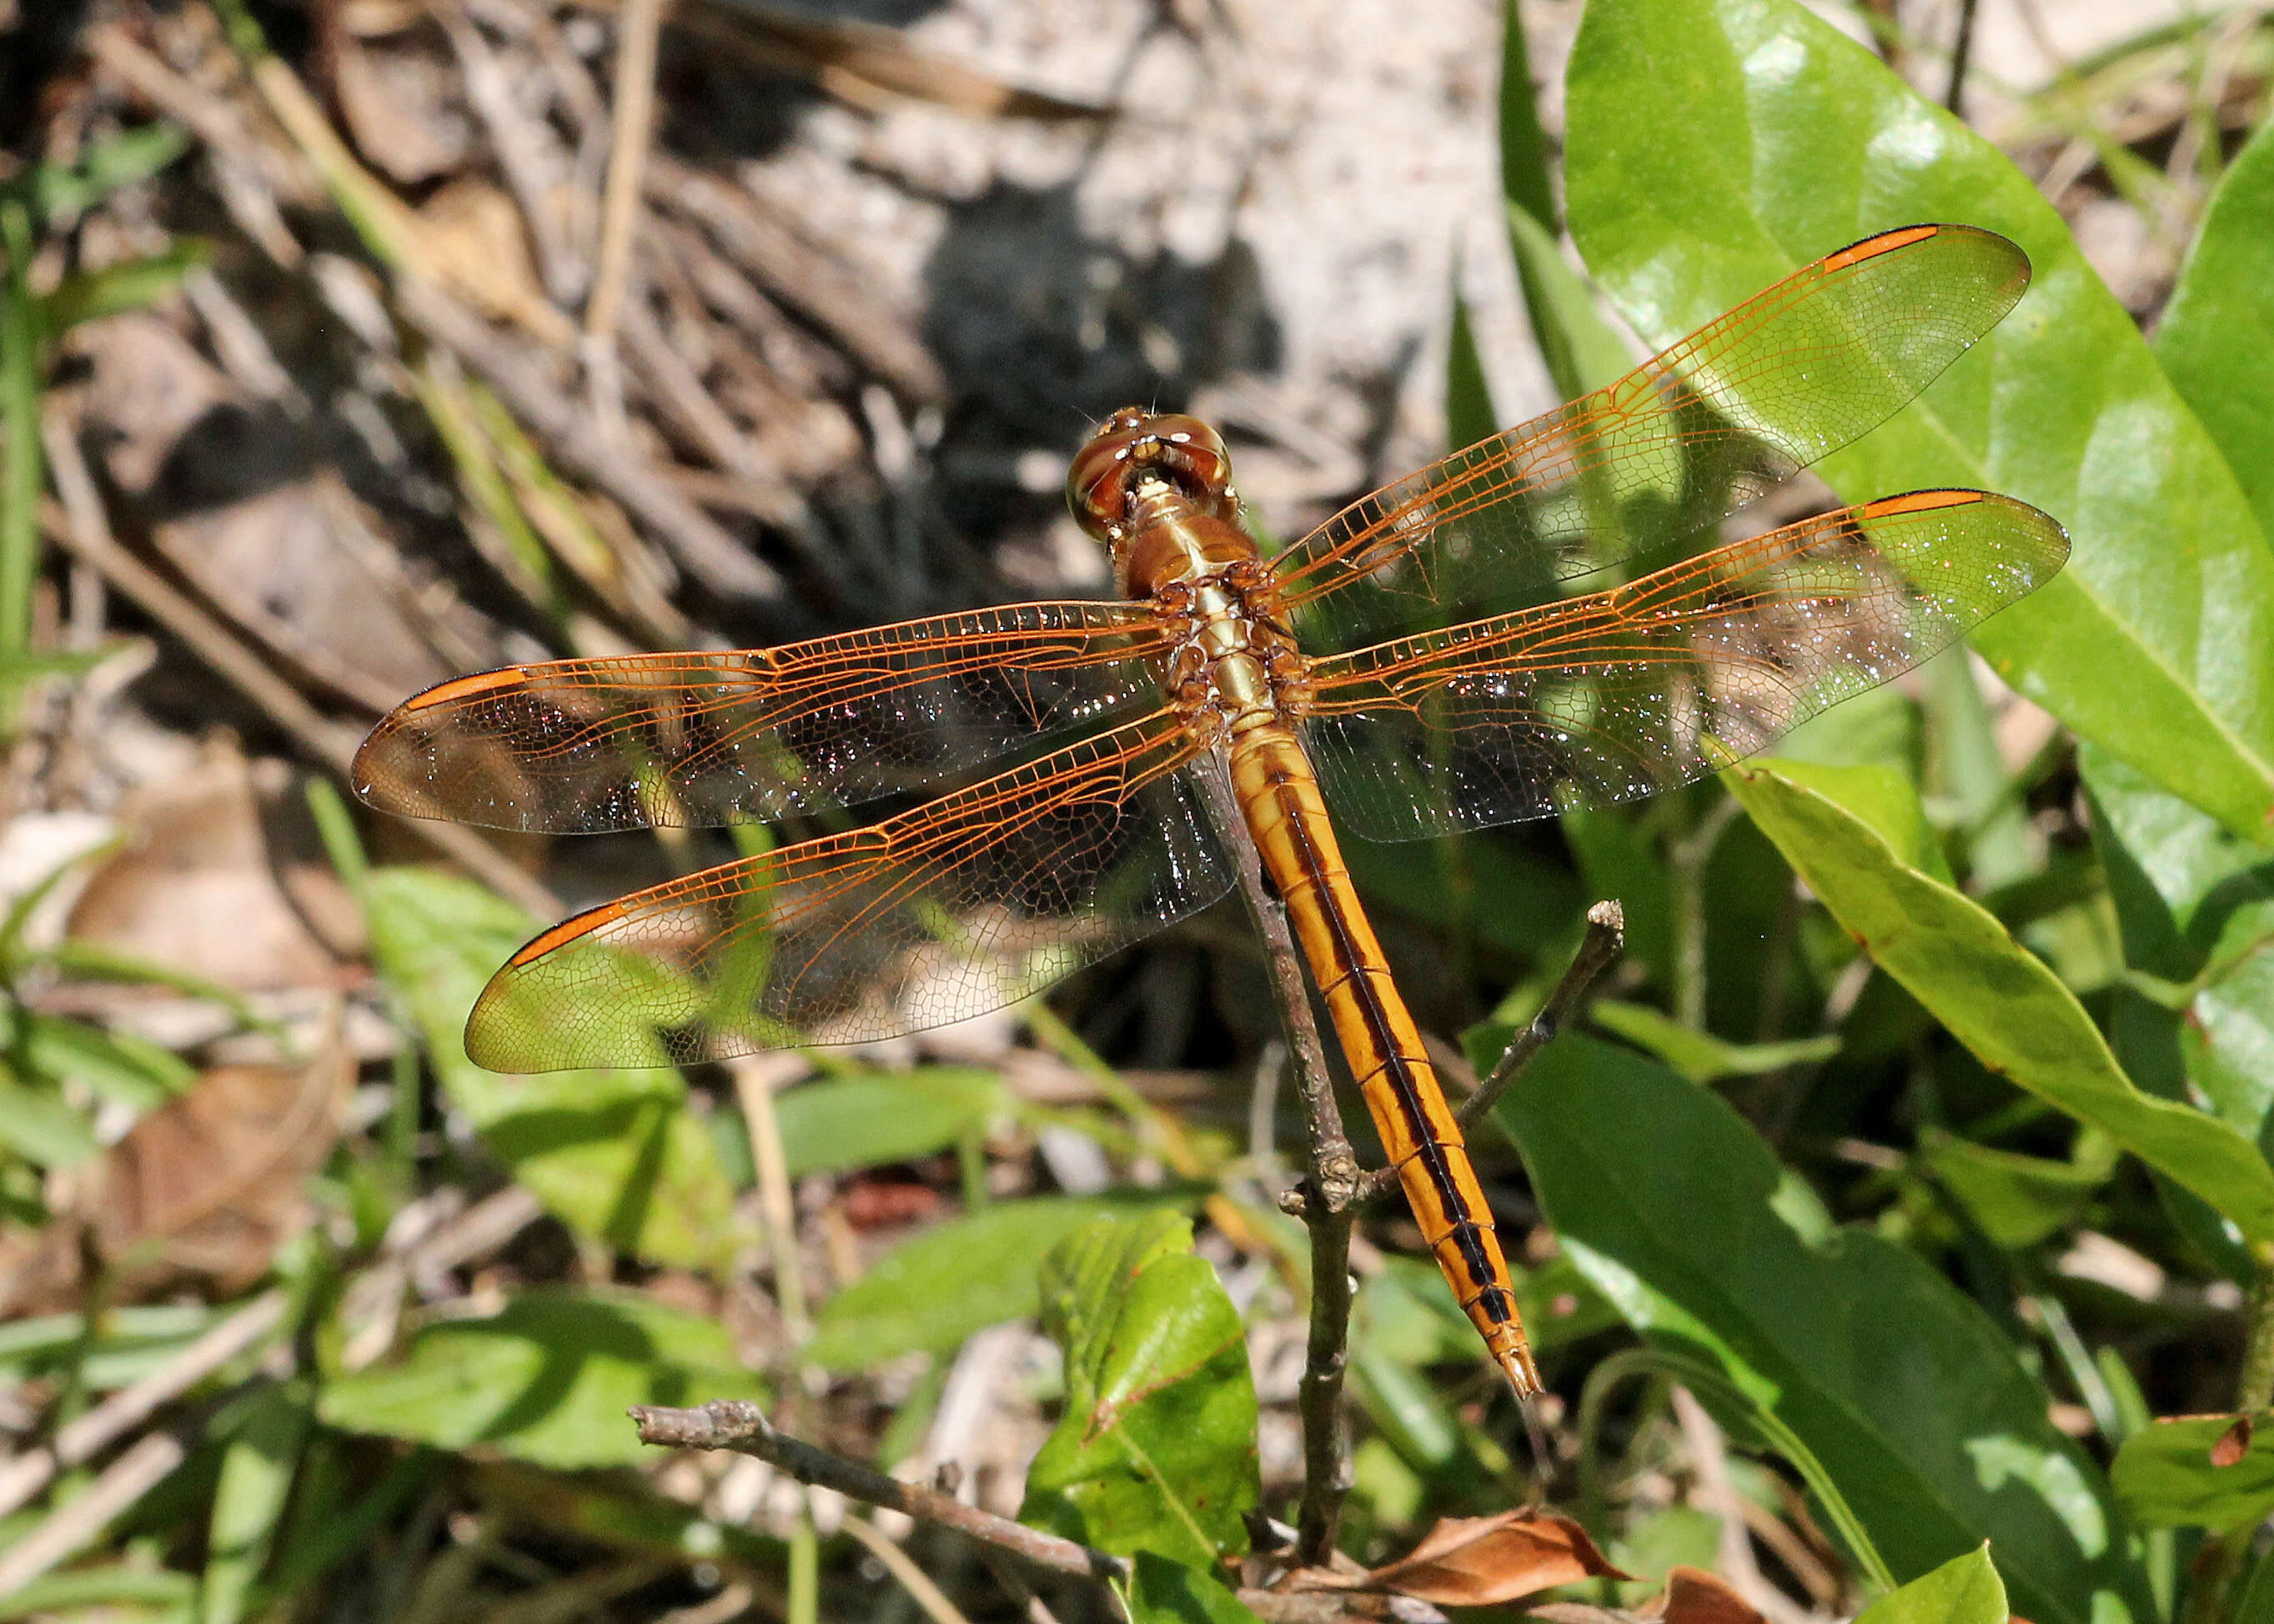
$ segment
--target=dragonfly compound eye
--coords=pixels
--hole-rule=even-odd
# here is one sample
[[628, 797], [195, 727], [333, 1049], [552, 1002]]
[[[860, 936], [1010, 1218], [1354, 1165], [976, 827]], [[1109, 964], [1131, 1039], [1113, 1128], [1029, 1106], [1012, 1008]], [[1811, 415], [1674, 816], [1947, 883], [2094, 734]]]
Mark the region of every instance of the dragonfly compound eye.
[[1174, 414], [1156, 415], [1126, 407], [1107, 418], [1073, 461], [1068, 478], [1068, 500], [1078, 523], [1096, 539], [1110, 539], [1115, 530], [1131, 520], [1136, 486], [1148, 473], [1161, 478], [1208, 513], [1229, 519], [1233, 503], [1228, 452], [1217, 432], [1197, 418]]

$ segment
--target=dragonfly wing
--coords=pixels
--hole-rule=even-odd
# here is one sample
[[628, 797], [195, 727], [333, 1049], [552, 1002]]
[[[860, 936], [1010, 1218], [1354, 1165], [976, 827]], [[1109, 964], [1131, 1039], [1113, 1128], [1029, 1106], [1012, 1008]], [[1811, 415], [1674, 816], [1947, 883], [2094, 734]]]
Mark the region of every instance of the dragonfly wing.
[[365, 801], [385, 810], [531, 832], [584, 833], [652, 826], [714, 826], [840, 808], [952, 779], [964, 782], [1068, 729], [1144, 714], [1161, 700], [1149, 658], [1161, 645], [1150, 615], [1139, 605], [1047, 601], [907, 622], [766, 650], [642, 655], [518, 665], [444, 683], [407, 702], [380, 723], [358, 753], [352, 781]]
[[704, 1059], [806, 1042], [860, 1042], [953, 1022], [1012, 1003], [1220, 898], [1232, 883], [1231, 868], [1206, 817], [1192, 736], [1166, 711], [1074, 745], [868, 828], [804, 842], [636, 894], [568, 921], [534, 939], [493, 978], [469, 1020], [467, 1051], [478, 1064], [508, 1072]]
[[1969, 491], [1928, 491], [1882, 500], [1724, 546], [1608, 590], [1317, 661], [1315, 702], [1304, 734], [1332, 807], [1359, 835], [1397, 840], [1509, 823], [1630, 800], [1688, 782], [1765, 747], [1806, 718], [1909, 670], [2050, 578], [2067, 559], [2067, 535], [2051, 517], [2011, 498]]
[[1882, 233], [1806, 267], [1601, 390], [1456, 454], [1365, 497], [1275, 560], [1275, 571], [1306, 646], [1330, 651], [1540, 601], [1555, 594], [1555, 583], [1668, 547], [1886, 420], [1994, 325], [2022, 295], [2030, 272], [2025, 254], [2006, 238], [1974, 228], [1933, 225]]

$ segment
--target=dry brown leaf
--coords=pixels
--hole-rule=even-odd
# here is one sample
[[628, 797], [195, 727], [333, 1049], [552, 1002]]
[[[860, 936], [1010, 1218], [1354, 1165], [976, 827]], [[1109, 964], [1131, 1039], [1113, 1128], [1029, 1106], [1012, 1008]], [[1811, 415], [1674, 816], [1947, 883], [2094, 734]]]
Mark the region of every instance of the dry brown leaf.
[[195, 1280], [221, 1297], [240, 1293], [267, 1273], [276, 1249], [309, 1222], [305, 1182], [330, 1153], [356, 1068], [335, 1030], [326, 1046], [305, 1066], [233, 1065], [211, 1068], [184, 1094], [147, 1116], [102, 1157], [78, 1174], [44, 1229], [16, 1244], [0, 1244], [0, 1316], [62, 1311], [79, 1304], [86, 1263], [94, 1259], [112, 1271], [110, 1301], [136, 1301]]
[[412, 185], [453, 172], [466, 162], [475, 138], [447, 63], [434, 52], [404, 41], [365, 49], [344, 31], [336, 40], [331, 64], [332, 85], [336, 107], [363, 158], [399, 184]]
[[1288, 1588], [1299, 1590], [1364, 1590], [1410, 1597], [1443, 1605], [1496, 1605], [1588, 1577], [1630, 1578], [1607, 1560], [1578, 1522], [1555, 1514], [1526, 1508], [1480, 1518], [1441, 1520], [1405, 1558], [1356, 1575], [1308, 1568], [1289, 1576]]
[[2237, 1464], [2246, 1456], [2253, 1436], [2254, 1422], [2249, 1415], [2238, 1415], [2212, 1447], [2210, 1458], [2213, 1467], [2223, 1468]]
[[147, 960], [177, 966], [240, 992], [339, 986], [344, 960], [360, 955], [363, 940], [360, 912], [326, 861], [286, 771], [271, 763], [258, 771], [227, 741], [207, 745], [197, 771], [131, 794], [120, 808], [127, 841], [91, 878], [68, 918], [69, 935]]
[[1667, 1624], [1765, 1624], [1764, 1616], [1726, 1581], [1711, 1573], [1687, 1566], [1676, 1566], [1668, 1574], [1665, 1591], [1642, 1606], [1642, 1616], [1660, 1619]]
[[74, 338], [91, 374], [81, 414], [85, 432], [168, 561], [230, 619], [318, 682], [374, 711], [497, 652], [491, 628], [456, 596], [410, 581], [380, 520], [358, 502], [335, 472], [311, 472], [311, 451], [301, 431], [215, 368], [169, 324], [132, 314], [92, 324]]

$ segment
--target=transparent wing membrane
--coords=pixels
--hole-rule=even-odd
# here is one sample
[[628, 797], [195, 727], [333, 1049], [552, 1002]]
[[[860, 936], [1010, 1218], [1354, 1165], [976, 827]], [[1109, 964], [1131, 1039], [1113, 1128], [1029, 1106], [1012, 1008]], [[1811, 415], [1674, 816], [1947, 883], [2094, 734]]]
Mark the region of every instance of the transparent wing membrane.
[[469, 1020], [467, 1053], [480, 1064], [508, 1072], [704, 1059], [803, 1042], [858, 1042], [950, 1023], [1017, 1001], [1223, 896], [1232, 876], [1192, 775], [1212, 769], [1173, 718], [1163, 711], [857, 831], [815, 839], [635, 894], [571, 920], [538, 936], [493, 977]]
[[2028, 283], [2028, 259], [2006, 239], [1969, 227], [1921, 226], [1880, 235], [1814, 263], [1732, 311], [1608, 387], [1450, 456], [1360, 500], [1274, 562], [1306, 646], [1327, 652], [1543, 600], [1564, 580], [1656, 551], [1743, 506], [1799, 470], [1862, 435], [1906, 404], [2013, 307]]
[[1685, 783], [1766, 746], [1808, 718], [1910, 669], [2054, 575], [2067, 557], [2067, 536], [2046, 515], [2007, 497], [1943, 490], [1886, 499], [1728, 545], [1608, 590], [1317, 661], [1315, 704], [1304, 737], [1335, 813], [1359, 834], [1398, 840], [1540, 817], [1570, 808], [1628, 801]]
[[1151, 614], [1139, 604], [1035, 603], [883, 627], [770, 650], [642, 655], [520, 665], [442, 684], [399, 707], [366, 740], [353, 767], [358, 793], [380, 808], [531, 832], [582, 833], [655, 826], [717, 826], [856, 805], [877, 797], [972, 778], [1072, 729], [1129, 719], [1160, 704], [1149, 657], [1161, 644]]

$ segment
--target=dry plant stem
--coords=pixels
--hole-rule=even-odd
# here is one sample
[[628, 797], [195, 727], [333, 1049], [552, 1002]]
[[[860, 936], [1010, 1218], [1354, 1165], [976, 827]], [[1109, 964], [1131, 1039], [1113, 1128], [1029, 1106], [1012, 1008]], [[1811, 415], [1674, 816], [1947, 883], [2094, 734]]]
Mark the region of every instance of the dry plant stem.
[[1340, 1406], [1346, 1374], [1350, 1310], [1349, 1250], [1359, 1174], [1339, 1112], [1301, 964], [1283, 905], [1265, 884], [1260, 853], [1246, 832], [1224, 772], [1203, 774], [1210, 816], [1233, 854], [1238, 885], [1266, 948], [1266, 964], [1296, 1066], [1308, 1132], [1311, 1167], [1292, 1211], [1306, 1223], [1310, 1243], [1311, 1298], [1306, 1363], [1298, 1394], [1305, 1449], [1304, 1486], [1299, 1515], [1299, 1560], [1307, 1566], [1323, 1563], [1333, 1548], [1341, 1506], [1351, 1486], [1351, 1467], [1340, 1422]]
[[44, 1490], [60, 1471], [79, 1466], [209, 1374], [270, 1337], [282, 1323], [289, 1302], [283, 1291], [270, 1291], [215, 1326], [145, 1378], [117, 1392], [58, 1432], [51, 1443], [0, 1462], [0, 1518], [11, 1515]]
[[1720, 1571], [1745, 1600], [1773, 1624], [1808, 1624], [1811, 1615], [1769, 1583], [1761, 1574], [1753, 1552], [1742, 1501], [1729, 1478], [1726, 1442], [1721, 1430], [1689, 1389], [1677, 1385], [1672, 1390], [1672, 1404], [1697, 1477], [1699, 1497], [1721, 1522], [1717, 1554]]
[[596, 347], [612, 347], [626, 294], [640, 197], [654, 115], [654, 85], [662, 7], [661, 0], [627, 0], [621, 11], [614, 90], [611, 155], [606, 178], [598, 267], [591, 296], [585, 309], [584, 333]]
[[968, 1620], [939, 1587], [889, 1538], [867, 1519], [847, 1515], [841, 1523], [842, 1530], [869, 1551], [933, 1624], [970, 1624]]
[[777, 1302], [790, 1343], [802, 1344], [810, 1324], [798, 1248], [794, 1207], [774, 1103], [774, 1071], [782, 1056], [748, 1056], [729, 1064], [750, 1145], [774, 1266]]
[[629, 1411], [643, 1442], [659, 1447], [730, 1449], [764, 1460], [798, 1481], [835, 1491], [850, 1498], [951, 1528], [1052, 1570], [1095, 1579], [1127, 1579], [1133, 1571], [1126, 1560], [990, 1515], [928, 1486], [905, 1483], [774, 1431], [757, 1405], [745, 1401], [718, 1401], [692, 1410], [636, 1405]]
[[101, 1535], [109, 1523], [171, 1474], [185, 1459], [192, 1444], [201, 1437], [214, 1408], [162, 1431], [147, 1433], [106, 1467], [81, 1493], [69, 1501], [27, 1536], [0, 1554], [0, 1595], [11, 1595], [67, 1560]]
[[[75, 436], [57, 405], [46, 418], [44, 438], [64, 518], [58, 537], [67, 550], [184, 641], [197, 656], [240, 690], [297, 741], [316, 763], [344, 779], [350, 771], [359, 733], [327, 718], [273, 671], [226, 626], [127, 552], [114, 539]], [[554, 917], [563, 911], [557, 898], [473, 831], [456, 824], [420, 821], [410, 825], [417, 833], [493, 889], [543, 917]]]
[[571, 471], [599, 486], [652, 530], [676, 561], [712, 591], [727, 598], [766, 602], [788, 614], [785, 585], [775, 572], [681, 493], [664, 473], [635, 452], [608, 439], [561, 393], [547, 365], [540, 364], [440, 289], [416, 278], [403, 277], [396, 282], [396, 309], [407, 321], [486, 381], [516, 416]]

